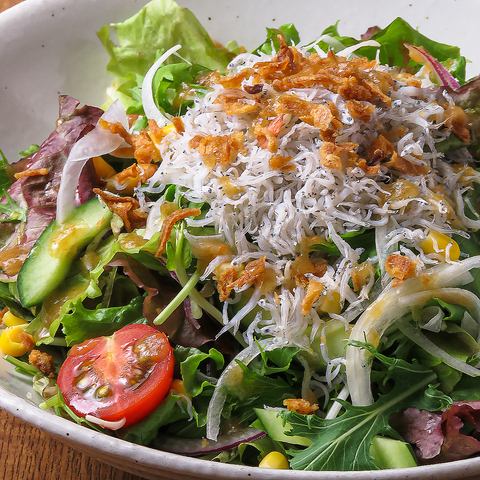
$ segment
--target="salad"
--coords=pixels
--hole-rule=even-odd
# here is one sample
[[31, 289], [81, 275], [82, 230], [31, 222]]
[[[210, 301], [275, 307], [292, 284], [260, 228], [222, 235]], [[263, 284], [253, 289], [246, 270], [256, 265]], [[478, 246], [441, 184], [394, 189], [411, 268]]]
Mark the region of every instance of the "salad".
[[480, 80], [465, 80], [466, 61], [457, 47], [430, 40], [399, 17], [384, 28], [370, 27], [360, 39], [340, 35], [337, 23], [324, 29], [316, 39], [302, 39], [292, 23], [268, 29], [265, 41], [252, 52], [232, 41], [224, 46], [213, 41], [191, 12], [170, 0], [153, 0], [127, 21], [103, 26], [97, 35], [111, 58], [106, 68], [114, 76], [102, 109], [61, 94], [56, 127], [46, 140], [0, 162], [0, 351], [20, 375], [32, 378], [32, 393], [42, 397], [41, 407], [83, 425], [138, 444], [203, 459], [268, 468], [328, 471], [400, 468], [463, 459], [480, 453], [480, 170]]

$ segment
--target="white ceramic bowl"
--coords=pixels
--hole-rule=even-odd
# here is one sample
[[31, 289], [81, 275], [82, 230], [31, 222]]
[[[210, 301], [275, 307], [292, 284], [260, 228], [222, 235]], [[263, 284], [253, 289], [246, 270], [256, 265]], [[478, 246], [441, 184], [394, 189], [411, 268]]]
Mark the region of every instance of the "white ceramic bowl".
[[[137, 0], [28, 0], [0, 15], [0, 146], [12, 161], [17, 152], [34, 142], [40, 143], [53, 128], [56, 117], [58, 93], [69, 93], [84, 103], [100, 104], [103, 100], [103, 93], [109, 81], [105, 68], [107, 58], [94, 34], [103, 23], [121, 20], [136, 12], [145, 2]], [[263, 38], [265, 26], [294, 22], [302, 33], [304, 40], [314, 39], [323, 27], [340, 19], [343, 32], [356, 35], [375, 23], [384, 26], [397, 16], [402, 16], [428, 36], [459, 46], [471, 61], [470, 74], [480, 70], [480, 51], [477, 46], [480, 3], [476, 0], [338, 0], [334, 2], [323, 0], [179, 0], [195, 12], [214, 38], [224, 42], [234, 38], [248, 47], [254, 47]], [[480, 479], [480, 458], [445, 464], [398, 470], [367, 472], [312, 472], [263, 470], [217, 463], [183, 457], [132, 444], [92, 431], [39, 409], [36, 404], [40, 399], [32, 394], [30, 382], [14, 372], [6, 362], [0, 362], [0, 407], [99, 459], [147, 478], [158, 479], [288, 479], [346, 480], [455, 479]]]

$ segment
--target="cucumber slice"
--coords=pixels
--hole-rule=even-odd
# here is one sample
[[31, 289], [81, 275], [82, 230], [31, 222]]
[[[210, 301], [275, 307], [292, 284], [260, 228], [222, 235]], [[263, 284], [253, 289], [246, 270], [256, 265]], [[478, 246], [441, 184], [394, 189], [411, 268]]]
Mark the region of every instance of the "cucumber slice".
[[404, 468], [415, 467], [417, 464], [410, 445], [402, 441], [384, 437], [376, 436], [373, 439], [370, 449], [370, 453], [376, 464], [379, 468], [384, 469]]
[[108, 227], [112, 215], [109, 209], [95, 197], [73, 211], [63, 224], [54, 221], [49, 225], [38, 239], [22, 267], [17, 278], [17, 284], [20, 301], [25, 308], [40, 304], [55, 288], [59, 286], [66, 276], [73, 262], [79, 254], [100, 232]]
[[255, 408], [255, 413], [262, 424], [266, 432], [272, 440], [295, 445], [308, 446], [312, 444], [311, 440], [305, 437], [288, 435], [285, 433], [291, 430], [291, 425], [286, 422], [284, 423], [277, 409], [261, 409]]

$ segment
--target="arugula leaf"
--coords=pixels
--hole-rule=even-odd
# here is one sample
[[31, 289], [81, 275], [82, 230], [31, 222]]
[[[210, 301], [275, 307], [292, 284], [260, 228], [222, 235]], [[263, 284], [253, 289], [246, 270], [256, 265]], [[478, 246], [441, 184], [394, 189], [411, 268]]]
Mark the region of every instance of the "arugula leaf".
[[420, 410], [426, 410], [432, 412], [445, 410], [451, 406], [453, 402], [452, 397], [446, 394], [437, 388], [438, 385], [430, 384], [425, 390], [422, 396], [415, 402], [411, 402], [409, 406], [418, 408]]
[[450, 394], [451, 398], [455, 401], [471, 401], [480, 400], [480, 377], [475, 377], [463, 376], [461, 380], [457, 384], [454, 389]]
[[198, 396], [208, 387], [213, 386], [212, 382], [205, 377], [207, 376], [198, 371], [201, 365], [208, 360], [212, 360], [219, 371], [224, 367], [224, 359], [222, 354], [214, 348], [211, 348], [208, 353], [203, 352], [195, 348], [189, 348], [178, 346], [175, 349], [175, 356], [177, 363], [180, 363], [180, 370], [185, 389], [188, 395], [193, 398]]
[[106, 25], [99, 30], [98, 36], [111, 58], [106, 69], [115, 76], [115, 85], [123, 102], [128, 106], [132, 104], [132, 98], [129, 90], [135, 87], [138, 83], [138, 76], [142, 78], [150, 67], [163, 52], [177, 44], [183, 45], [178, 53], [188, 62], [198, 64], [209, 69], [223, 71], [232, 57], [231, 53], [224, 48], [215, 44], [191, 11], [178, 5], [174, 0], [152, 0], [136, 14], [123, 22]]
[[125, 306], [105, 308], [99, 308], [91, 310], [85, 307], [80, 299], [71, 305], [71, 311], [63, 316], [61, 321], [68, 346], [82, 342], [87, 339], [102, 336], [107, 336], [112, 334], [123, 326], [141, 321], [143, 318], [142, 310], [143, 306], [143, 296], [138, 296], [132, 300]]
[[170, 393], [154, 411], [143, 420], [136, 424], [123, 430], [120, 435], [122, 439], [141, 445], [150, 445], [157, 435], [161, 427], [189, 417], [185, 409], [181, 408], [179, 404], [179, 397]]
[[278, 35], [281, 35], [285, 40], [288, 45], [294, 44], [295, 45], [299, 43], [300, 39], [299, 34], [296, 28], [292, 23], [282, 25], [278, 28], [266, 28], [267, 36], [265, 41], [258, 47], [252, 52], [255, 54], [264, 53], [270, 55], [275, 51], [279, 51], [280, 45], [278, 38]]
[[314, 415], [302, 415], [292, 412], [286, 412], [282, 414], [285, 421], [289, 422], [292, 427], [288, 434], [301, 436], [309, 438], [313, 441], [312, 445], [304, 450], [291, 452], [293, 456], [290, 462], [291, 468], [299, 470], [311, 470], [334, 471], [379, 469], [370, 454], [371, 442], [376, 435], [396, 436], [389, 424], [389, 418], [391, 414], [409, 405], [409, 400], [421, 391], [436, 378], [435, 374], [430, 370], [420, 365], [411, 364], [403, 360], [386, 357], [376, 351], [373, 347], [356, 342], [355, 346], [368, 349], [379, 361], [387, 366], [394, 375], [394, 386], [388, 394], [380, 396], [376, 402], [369, 406], [353, 406], [346, 402], [340, 401], [345, 409], [344, 413], [335, 419], [326, 420]]
[[37, 152], [40, 148], [41, 147], [37, 144], [31, 144], [30, 146], [23, 150], [19, 152], [19, 156], [23, 158], [26, 157], [27, 157]]

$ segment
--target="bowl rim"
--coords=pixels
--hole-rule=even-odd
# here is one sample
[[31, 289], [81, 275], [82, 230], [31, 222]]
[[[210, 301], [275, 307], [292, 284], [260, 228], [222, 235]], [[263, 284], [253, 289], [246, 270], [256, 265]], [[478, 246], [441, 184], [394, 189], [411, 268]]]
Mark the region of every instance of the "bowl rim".
[[[427, 478], [449, 478], [453, 475], [472, 475], [480, 473], [480, 457], [445, 463], [390, 470], [349, 471], [315, 471], [271, 470], [202, 460], [159, 450], [125, 441], [77, 424], [72, 421], [43, 410], [33, 403], [10, 392], [0, 386], [0, 408], [38, 428], [77, 447], [84, 446], [102, 453], [103, 460], [112, 457], [127, 458], [136, 464], [151, 467], [161, 466], [170, 472], [182, 475], [191, 475], [195, 478], [212, 478], [217, 474], [226, 479], [245, 479], [272, 480], [281, 478], [287, 480], [309, 479], [322, 480], [403, 480]], [[34, 17], [51, 7], [57, 9], [76, 0], [25, 0], [0, 13], [0, 31], [8, 25], [21, 21], [23, 17]], [[139, 5], [147, 2], [142, 0]]]
[[94, 448], [108, 457], [115, 451], [115, 457], [128, 458], [136, 464], [154, 467], [160, 465], [170, 472], [185, 475], [191, 474], [196, 478], [211, 476], [216, 473], [221, 474], [222, 478], [235, 479], [282, 480], [298, 480], [298, 478], [321, 480], [360, 480], [364, 479], [387, 480], [407, 480], [421, 479], [425, 474], [432, 478], [453, 478], [450, 476], [460, 474], [465, 475], [478, 473], [480, 469], [480, 457], [446, 463], [388, 470], [348, 471], [318, 471], [270, 470], [253, 467], [221, 463], [184, 456], [136, 444], [92, 430], [48, 411], [43, 410], [34, 404], [0, 387], [0, 408], [36, 427], [79, 447], [83, 445]]

